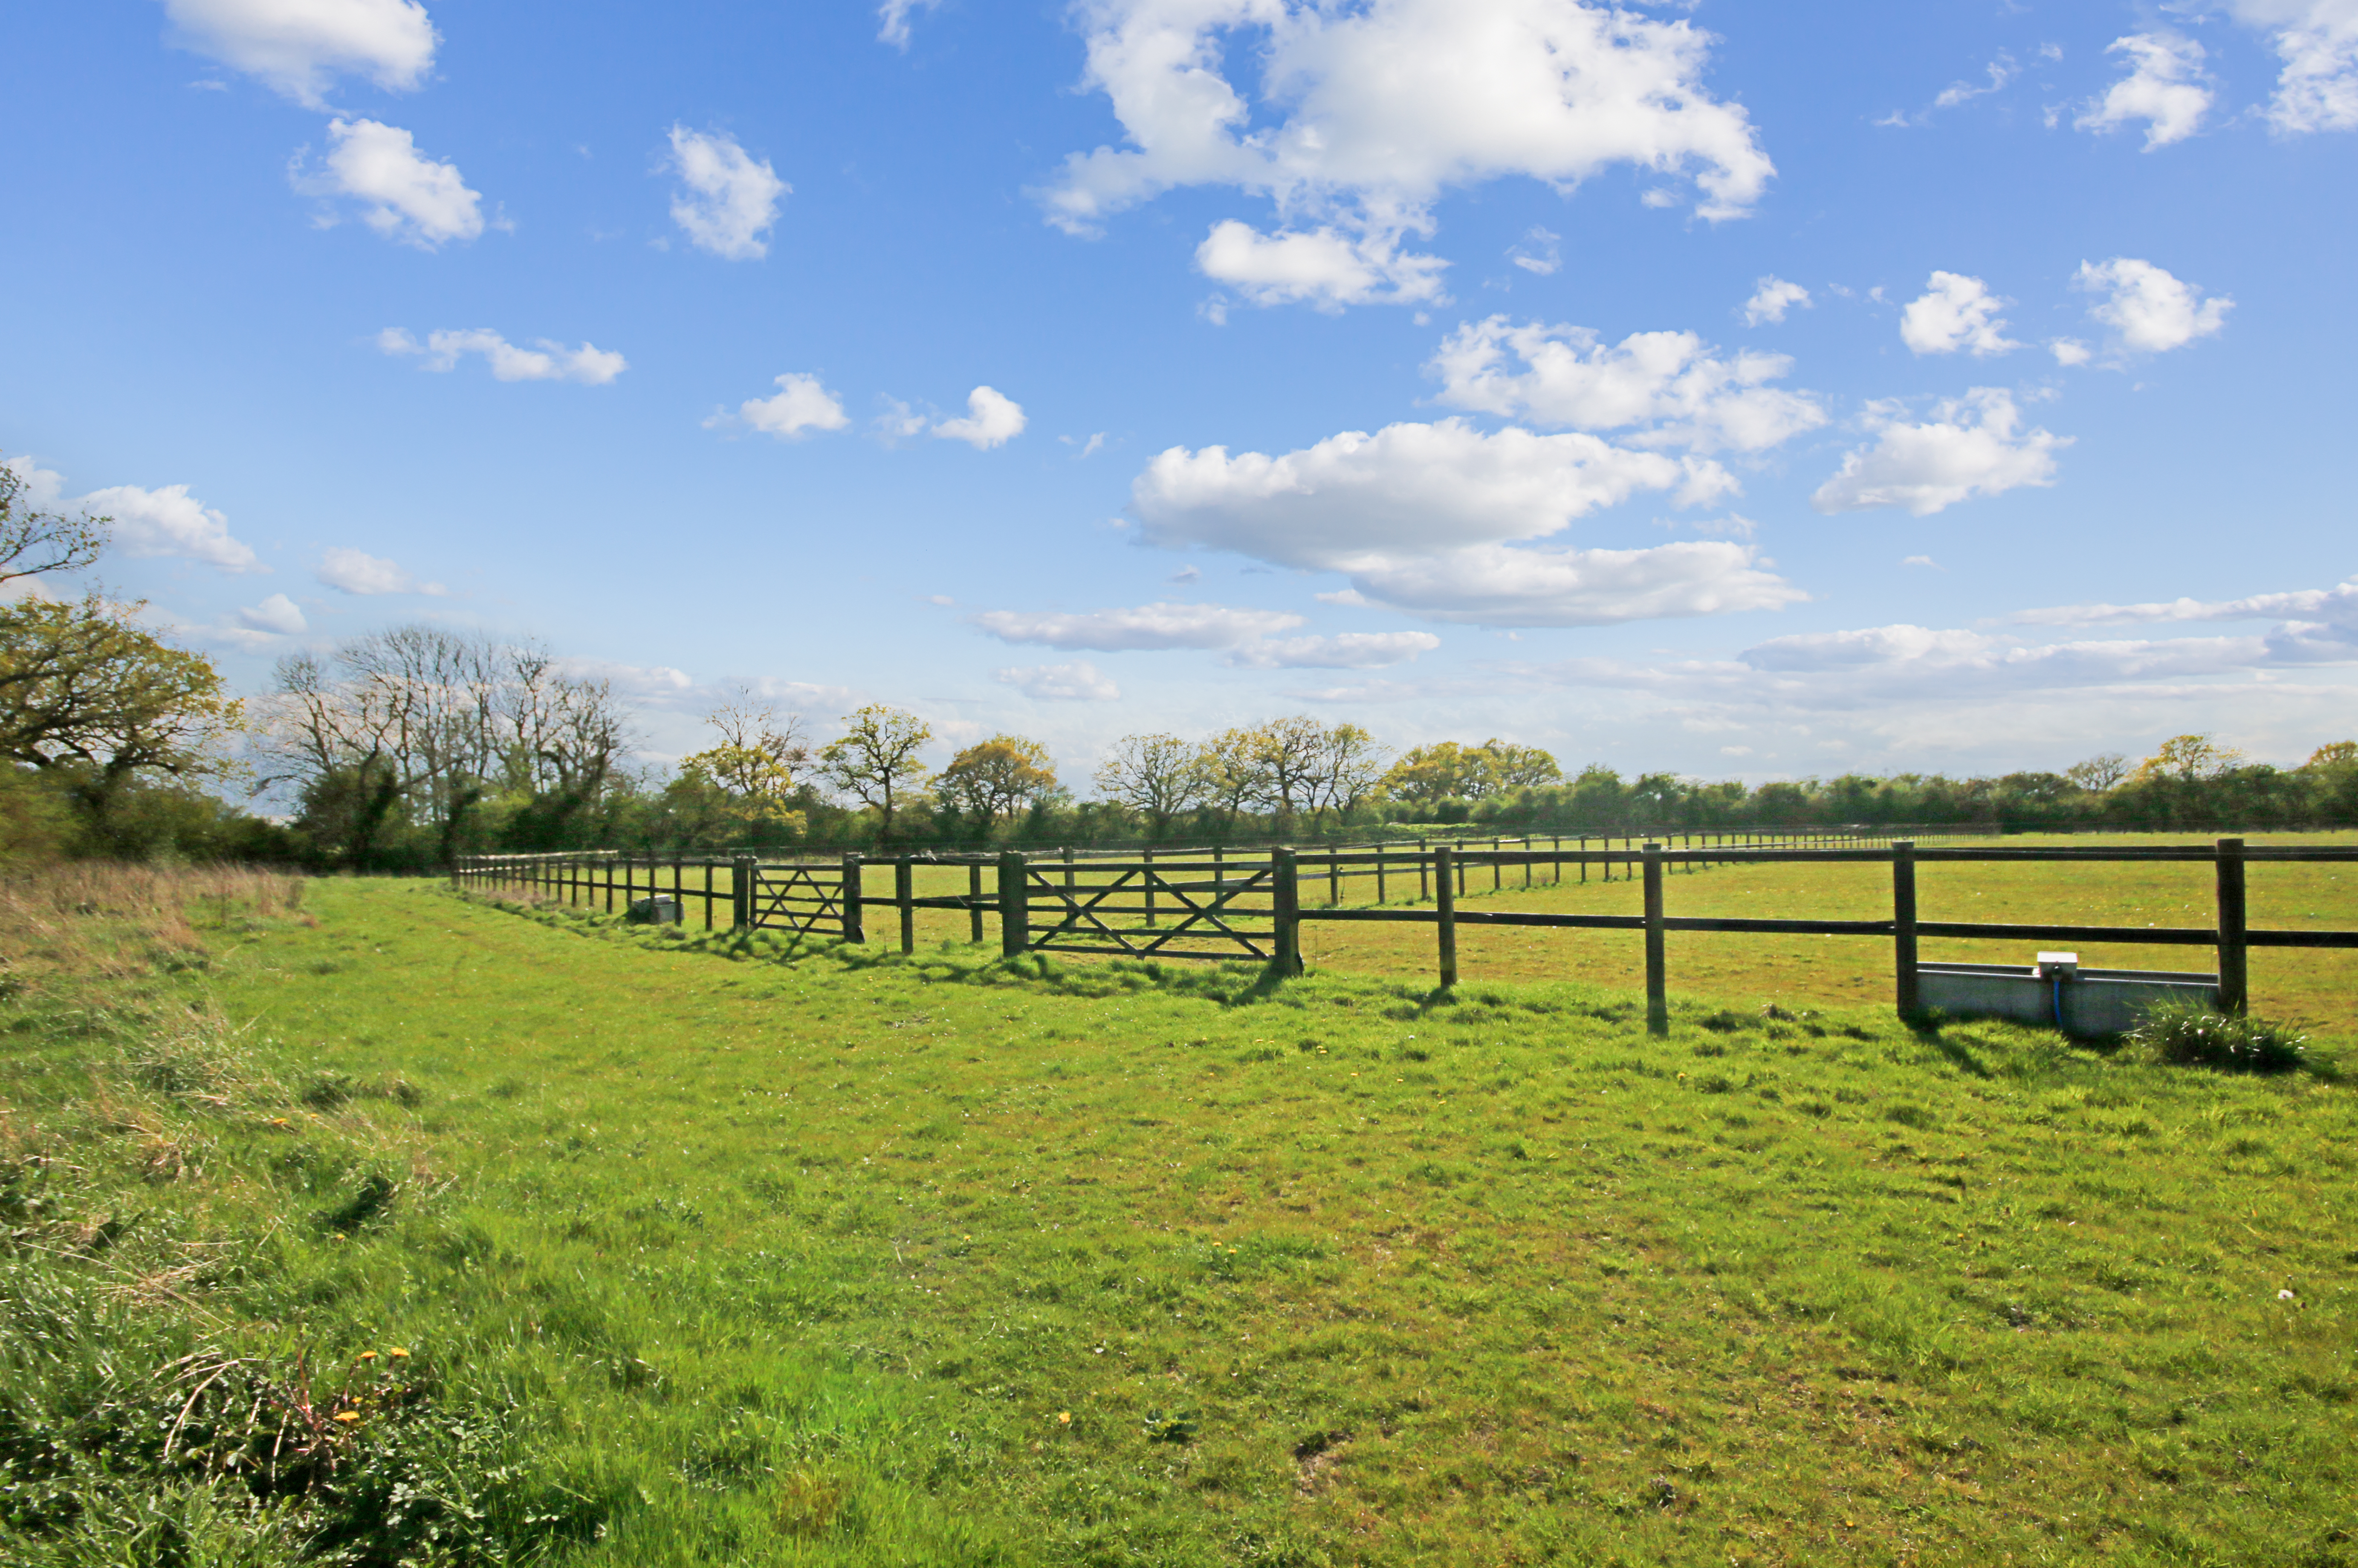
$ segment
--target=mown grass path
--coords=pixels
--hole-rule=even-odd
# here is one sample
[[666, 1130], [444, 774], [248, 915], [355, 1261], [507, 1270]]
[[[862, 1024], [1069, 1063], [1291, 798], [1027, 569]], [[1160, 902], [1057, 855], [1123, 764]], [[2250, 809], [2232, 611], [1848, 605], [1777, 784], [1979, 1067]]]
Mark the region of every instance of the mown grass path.
[[337, 1242], [345, 1286], [384, 1302], [384, 1333], [541, 1359], [577, 1441], [644, 1498], [590, 1558], [620, 1563], [979, 1561], [986, 1538], [1021, 1563], [2340, 1563], [2353, 1553], [2353, 1090], [2310, 1076], [2245, 1080], [2102, 1056], [1997, 1025], [1910, 1034], [1883, 1009], [1782, 1017], [1682, 1006], [1668, 1042], [1647, 1041], [1629, 996], [1566, 985], [1471, 986], [1441, 1001], [1412, 983], [1316, 975], [1254, 1000], [1243, 978], [1076, 968], [1020, 979], [964, 948], [860, 960], [569, 929], [411, 883], [324, 885], [317, 929], [268, 932], [222, 963], [211, 984], [293, 1065], [417, 1085], [421, 1164], [389, 1227]]

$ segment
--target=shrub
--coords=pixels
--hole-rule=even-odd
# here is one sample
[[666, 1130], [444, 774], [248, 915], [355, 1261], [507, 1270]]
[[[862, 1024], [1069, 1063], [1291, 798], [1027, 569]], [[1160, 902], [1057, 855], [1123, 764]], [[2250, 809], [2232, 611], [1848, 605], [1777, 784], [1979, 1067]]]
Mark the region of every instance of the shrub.
[[2288, 1025], [2267, 1020], [2214, 1012], [2199, 1006], [2180, 1005], [2155, 1009], [2128, 1038], [2150, 1049], [2159, 1060], [2174, 1064], [2212, 1066], [2223, 1070], [2276, 1073], [2296, 1070], [2307, 1065], [2307, 1037]]

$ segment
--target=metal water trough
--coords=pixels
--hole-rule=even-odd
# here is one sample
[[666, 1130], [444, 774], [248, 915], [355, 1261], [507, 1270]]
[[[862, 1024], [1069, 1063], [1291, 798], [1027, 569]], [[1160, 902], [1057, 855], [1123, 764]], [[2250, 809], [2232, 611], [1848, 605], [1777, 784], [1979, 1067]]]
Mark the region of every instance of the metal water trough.
[[1917, 979], [1919, 1005], [1953, 1017], [1992, 1019], [2057, 1029], [2073, 1036], [2091, 1037], [2124, 1033], [2138, 1026], [2149, 1010], [2162, 1002], [2190, 1002], [2216, 1011], [2221, 1004], [2219, 976], [2212, 973], [2082, 968], [2073, 953], [2041, 953], [2031, 967], [1950, 963], [1918, 965]]
[[626, 914], [627, 921], [633, 924], [683, 924], [683, 911], [681, 901], [669, 894], [659, 894], [633, 900], [629, 905]]

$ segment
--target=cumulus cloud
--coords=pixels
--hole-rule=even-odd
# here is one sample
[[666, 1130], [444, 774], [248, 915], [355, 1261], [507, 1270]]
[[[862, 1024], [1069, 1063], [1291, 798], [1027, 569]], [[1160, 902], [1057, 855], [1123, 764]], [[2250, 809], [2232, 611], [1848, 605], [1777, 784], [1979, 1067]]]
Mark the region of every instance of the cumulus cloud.
[[2201, 290], [2153, 264], [2134, 258], [2117, 257], [2101, 264], [2082, 262], [2073, 278], [2074, 287], [2107, 297], [2090, 309], [2091, 317], [2114, 329], [2123, 348], [2133, 353], [2161, 353], [2221, 330], [2234, 300], [2223, 297], [2202, 297]]
[[1068, 664], [993, 670], [993, 680], [1015, 688], [1033, 698], [1046, 700], [1116, 701], [1121, 694], [1116, 683], [1085, 661]]
[[415, 593], [434, 596], [443, 596], [448, 590], [439, 584], [419, 581], [395, 562], [348, 547], [327, 548], [314, 575], [321, 583], [349, 595], [364, 596]]
[[2145, 150], [2149, 152], [2189, 137], [2198, 130], [2213, 100], [2202, 67], [2206, 52], [2193, 40], [2175, 34], [2156, 32], [2128, 35], [2115, 41], [2106, 51], [2126, 57], [2131, 71], [2087, 106], [2073, 121], [2074, 127], [2101, 133], [2117, 130], [2137, 121], [2147, 124]]
[[[1438, 285], [1438, 258], [1401, 254], [1401, 237], [1432, 232], [1431, 207], [1445, 190], [1513, 174], [1540, 178], [1563, 190], [1616, 164], [1694, 182], [1698, 212], [1714, 221], [1747, 211], [1774, 171], [1741, 107], [1718, 102], [1702, 84], [1711, 38], [1684, 19], [1664, 20], [1574, 0], [1379, 0], [1346, 9], [1299, 0], [1087, 0], [1087, 88], [1107, 93], [1128, 144], [1073, 154], [1040, 195], [1051, 222], [1075, 233], [1093, 232], [1107, 216], [1184, 186], [1228, 186], [1273, 200], [1282, 223], [1274, 236], [1216, 228], [1198, 264], [1227, 267], [1248, 297], [1328, 304], [1426, 298]], [[1227, 75], [1230, 60], [1258, 59], [1263, 124], [1254, 129], [1254, 103]]]
[[1930, 515], [1967, 498], [1994, 496], [2021, 486], [2047, 486], [2054, 483], [2055, 452], [2071, 442], [2035, 427], [2024, 431], [2011, 392], [1998, 388], [1975, 388], [1963, 398], [1941, 403], [1932, 420], [1919, 424], [1902, 422], [1893, 406], [1880, 406], [1868, 416], [1876, 444], [1846, 453], [1840, 470], [1812, 495], [1812, 506], [1825, 514], [1902, 505], [1917, 516]]
[[1637, 332], [1608, 347], [1590, 330], [1568, 325], [1515, 324], [1496, 316], [1461, 327], [1444, 341], [1426, 370], [1444, 383], [1439, 401], [1453, 406], [1582, 430], [1629, 429], [1632, 444], [1761, 451], [1825, 422], [1826, 415], [1812, 396], [1764, 385], [1790, 373], [1789, 356], [1745, 351], [1725, 356], [1692, 331]]
[[1228, 549], [1282, 566], [1349, 570], [1364, 560], [1553, 534], [1585, 514], [1647, 491], [1677, 491], [1687, 499], [1707, 503], [1733, 486], [1715, 463], [1620, 448], [1585, 433], [1541, 435], [1515, 427], [1488, 435], [1452, 417], [1432, 424], [1399, 423], [1373, 434], [1346, 432], [1283, 455], [1174, 447], [1156, 456], [1132, 484], [1133, 504], [1152, 543]]
[[502, 381], [568, 381], [594, 385], [609, 384], [628, 367], [621, 353], [603, 351], [586, 341], [572, 350], [549, 340], [537, 340], [537, 349], [524, 349], [512, 344], [494, 330], [482, 329], [434, 330], [421, 342], [405, 329], [385, 329], [376, 339], [381, 351], [393, 356], [424, 356], [422, 369], [447, 373], [467, 354], [483, 356], [495, 379]]
[[349, 198], [362, 204], [362, 220], [383, 236], [431, 251], [452, 240], [472, 241], [484, 228], [480, 194], [467, 187], [454, 165], [433, 160], [418, 151], [409, 132], [372, 120], [336, 118], [329, 124], [330, 148], [319, 173], [308, 172], [306, 153], [297, 153], [289, 176], [298, 193], [330, 199]]
[[1811, 293], [1801, 286], [1769, 275], [1758, 279], [1755, 291], [1742, 308], [1747, 326], [1784, 321], [1790, 308], [1798, 306], [1806, 309], [1812, 306]]
[[1003, 642], [1074, 650], [1104, 651], [1229, 648], [1301, 625], [1303, 618], [1290, 613], [1201, 604], [1160, 602], [1146, 606], [1078, 613], [987, 611], [973, 617], [973, 623]]
[[1237, 667], [1269, 668], [1335, 668], [1352, 669], [1383, 667], [1407, 661], [1440, 646], [1441, 639], [1429, 633], [1404, 632], [1385, 633], [1348, 633], [1260, 641], [1241, 645], [1228, 655], [1225, 663]]
[[1480, 544], [1428, 557], [1364, 559], [1350, 575], [1353, 585], [1363, 596], [1433, 620], [1509, 627], [1574, 627], [1777, 609], [1809, 597], [1760, 566], [1752, 547], [1729, 542], [1685, 542], [1640, 549], [1550, 549]]
[[[191, 496], [187, 483], [150, 489], [127, 484], [97, 490], [65, 504], [62, 510], [112, 519], [114, 542], [128, 556], [188, 558], [233, 573], [267, 572], [249, 546], [231, 535], [225, 515]], [[36, 490], [36, 502], [46, 505], [46, 499]]]
[[879, 40], [905, 51], [911, 41], [911, 18], [916, 11], [932, 9], [940, 0], [883, 0], [878, 8], [880, 25]]
[[235, 612], [237, 622], [245, 630], [272, 635], [294, 635], [308, 631], [308, 623], [300, 609], [288, 596], [282, 592], [270, 595], [257, 606], [239, 608]]
[[257, 79], [308, 108], [323, 108], [323, 92], [340, 75], [359, 75], [389, 91], [416, 88], [431, 68], [438, 38], [423, 5], [413, 0], [164, 0], [177, 42]]
[[806, 430], [841, 430], [849, 421], [838, 395], [826, 389], [817, 374], [789, 373], [774, 378], [779, 391], [768, 398], [744, 400], [734, 416], [717, 414], [704, 422], [709, 428], [735, 419], [754, 429], [783, 439], [798, 439]]
[[1401, 253], [1398, 234], [1343, 232], [1329, 225], [1308, 232], [1285, 231], [1265, 236], [1244, 222], [1229, 220], [1216, 223], [1195, 254], [1196, 265], [1204, 275], [1230, 287], [1257, 305], [1306, 303], [1330, 314], [1350, 304], [1442, 302], [1442, 271], [1448, 264], [1435, 256]]
[[2008, 302], [1992, 295], [1980, 278], [1936, 270], [1928, 279], [1928, 291], [1903, 308], [1900, 331], [1903, 341], [1915, 354], [1949, 353], [1963, 348], [1978, 358], [2002, 354], [2021, 345], [2003, 336], [2006, 324], [1996, 313]]
[[978, 449], [989, 449], [1004, 444], [1023, 431], [1028, 421], [1021, 406], [988, 385], [978, 385], [968, 395], [968, 416], [935, 423], [930, 433], [938, 438], [966, 441]]
[[763, 237], [776, 221], [780, 198], [792, 188], [777, 178], [767, 160], [756, 161], [725, 133], [700, 134], [676, 124], [668, 133], [672, 155], [667, 168], [679, 177], [682, 187], [673, 197], [669, 214], [697, 247], [729, 260], [761, 259], [768, 251]]
[[2358, 128], [2358, 4], [2351, 0], [2230, 0], [2230, 8], [2241, 21], [2266, 31], [2284, 66], [2266, 116], [2277, 133], [2288, 135]]

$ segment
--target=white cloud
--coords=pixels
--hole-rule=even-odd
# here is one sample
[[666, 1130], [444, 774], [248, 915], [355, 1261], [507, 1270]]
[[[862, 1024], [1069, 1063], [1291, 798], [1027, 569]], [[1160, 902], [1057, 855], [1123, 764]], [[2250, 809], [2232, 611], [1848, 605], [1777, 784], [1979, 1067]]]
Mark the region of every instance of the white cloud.
[[442, 596], [448, 591], [438, 583], [421, 583], [392, 559], [373, 557], [350, 547], [331, 547], [326, 550], [314, 574], [320, 582], [341, 592], [357, 596], [417, 593], [433, 596]]
[[1013, 687], [1036, 699], [1101, 701], [1118, 700], [1120, 695], [1118, 685], [1086, 661], [1062, 665], [994, 669], [993, 680]]
[[2149, 152], [2193, 135], [2213, 101], [2202, 67], [2206, 52], [2193, 40], [2170, 33], [2145, 33], [2125, 36], [2109, 46], [2107, 52], [2125, 55], [2132, 63], [2131, 73], [2114, 84], [2102, 98], [2093, 101], [2073, 121], [2074, 127], [2101, 133], [2115, 130], [2140, 120], [2147, 124], [2145, 150]]
[[2018, 74], [2018, 68], [2010, 56], [2001, 53], [1986, 66], [1987, 84], [1979, 86], [1963, 81], [1955, 82], [1937, 95], [1933, 107], [1939, 109], [1952, 107], [1978, 97], [1993, 94], [2002, 90]]
[[2155, 353], [2169, 351], [2221, 330], [2234, 300], [2222, 297], [2202, 297], [2201, 290], [2149, 262], [2119, 256], [2102, 264], [2082, 263], [2072, 279], [2075, 287], [2109, 296], [2092, 308], [2089, 315], [2117, 331], [2121, 346], [2132, 352]]
[[[1072, 232], [1093, 232], [1105, 218], [1175, 188], [1220, 184], [1273, 200], [1282, 226], [1274, 240], [1244, 230], [1206, 242], [1215, 259], [1271, 297], [1335, 305], [1357, 298], [1425, 298], [1437, 285], [1438, 258], [1400, 255], [1402, 235], [1431, 232], [1431, 207], [1445, 190], [1514, 174], [1541, 179], [1564, 191], [1607, 168], [1626, 163], [1664, 178], [1692, 177], [1701, 215], [1716, 221], [1747, 211], [1774, 171], [1741, 107], [1718, 102], [1702, 85], [1711, 38], [1690, 24], [1567, 0], [1378, 0], [1348, 8], [1296, 0], [1083, 0], [1087, 52], [1085, 85], [1108, 94], [1129, 145], [1073, 154], [1040, 196], [1052, 222]], [[1224, 74], [1230, 60], [1258, 59], [1264, 124], [1254, 129], [1254, 104]]]
[[1506, 627], [1587, 626], [1779, 608], [1809, 597], [1758, 566], [1751, 547], [1727, 542], [1684, 542], [1642, 549], [1553, 550], [1482, 544], [1420, 558], [1364, 559], [1352, 572], [1352, 584], [1367, 597], [1430, 619]]
[[1431, 423], [1396, 423], [1373, 434], [1345, 432], [1282, 456], [1174, 447], [1156, 456], [1132, 484], [1133, 503], [1151, 541], [1170, 546], [1203, 546], [1237, 552], [1281, 566], [1351, 570], [1362, 561], [1552, 534], [1583, 514], [1645, 491], [1678, 491], [1700, 504], [1725, 493], [1733, 482], [1714, 462], [1626, 449], [1585, 433], [1540, 435], [1516, 427], [1487, 435], [1457, 418]]
[[1560, 236], [1541, 226], [1535, 226], [1527, 232], [1524, 240], [1506, 253], [1512, 265], [1538, 276], [1552, 276], [1561, 266]]
[[268, 596], [258, 606], [239, 608], [235, 612], [238, 622], [247, 631], [279, 635], [294, 635], [308, 631], [308, 623], [299, 608], [288, 596], [282, 592]]
[[1765, 276], [1758, 279], [1755, 292], [1742, 308], [1747, 326], [1757, 326], [1764, 322], [1782, 322], [1791, 307], [1812, 308], [1812, 301], [1809, 291], [1801, 286], [1772, 276]]
[[2065, 338], [2058, 338], [2050, 341], [2048, 347], [2060, 366], [2071, 367], [2086, 364], [2093, 357], [2093, 351], [2086, 343], [2079, 340]]
[[1304, 302], [1330, 314], [1349, 304], [1443, 302], [1441, 272], [1448, 264], [1435, 256], [1400, 253], [1399, 235], [1376, 232], [1353, 235], [1327, 225], [1310, 232], [1283, 231], [1266, 237], [1244, 222], [1229, 220], [1216, 223], [1195, 254], [1197, 267], [1206, 276], [1231, 287], [1253, 303], [1264, 306]]
[[911, 41], [911, 19], [914, 13], [933, 8], [940, 0], [882, 0], [878, 8], [880, 22], [879, 40], [905, 51]]
[[113, 540], [130, 557], [180, 557], [200, 561], [233, 573], [267, 572], [250, 546], [231, 535], [224, 514], [192, 497], [186, 483], [148, 490], [130, 484], [97, 490], [67, 504], [64, 510], [113, 519]]
[[1076, 650], [1109, 651], [1228, 648], [1301, 625], [1303, 618], [1290, 613], [1207, 605], [1162, 602], [1147, 606], [1082, 613], [988, 611], [974, 616], [974, 623], [1003, 642]]
[[733, 417], [752, 428], [783, 439], [798, 439], [806, 430], [838, 430], [849, 422], [839, 398], [825, 388], [817, 375], [789, 372], [775, 378], [779, 391], [767, 399], [750, 399], [741, 403], [735, 416], [717, 415], [704, 422], [710, 428]]
[[1901, 423], [1890, 405], [1872, 412], [1868, 427], [1877, 434], [1875, 446], [1846, 453], [1841, 469], [1812, 495], [1813, 507], [1824, 514], [1902, 505], [1920, 517], [1974, 496], [1993, 496], [2018, 487], [2052, 485], [2056, 466], [2054, 453], [2071, 441], [2037, 427], [2018, 432], [2020, 416], [2010, 392], [1997, 388], [1975, 388], [1963, 398], [1942, 402], [1928, 424]]
[[392, 92], [415, 89], [431, 68], [438, 38], [424, 7], [414, 0], [165, 0], [165, 11], [180, 43], [255, 78], [308, 108], [324, 108], [322, 94], [338, 76], [356, 73]]
[[684, 188], [674, 195], [669, 211], [674, 221], [696, 246], [729, 260], [760, 259], [767, 254], [763, 237], [776, 221], [780, 198], [792, 189], [776, 177], [769, 162], [753, 159], [726, 133], [702, 134], [675, 124], [668, 134], [672, 155], [668, 168], [681, 178]]
[[[1509, 323], [1504, 316], [1461, 327], [1445, 339], [1426, 369], [1444, 382], [1439, 401], [1453, 406], [1586, 431], [1634, 428], [1633, 444], [1759, 451], [1825, 423], [1826, 415], [1812, 397], [1762, 384], [1789, 373], [1791, 362], [1788, 356], [1746, 351], [1724, 358], [1693, 332], [1639, 332], [1608, 348], [1587, 328]], [[1519, 373], [1504, 368], [1509, 353], [1522, 365]]]
[[1954, 352], [1962, 347], [1979, 358], [2005, 353], [2021, 345], [2003, 336], [2006, 324], [1996, 313], [2007, 302], [1991, 294], [1981, 278], [1935, 270], [1928, 279], [1928, 291], [1903, 308], [1900, 331], [1904, 342], [1917, 355]]
[[299, 193], [330, 198], [348, 197], [363, 204], [362, 220], [381, 235], [431, 251], [452, 239], [472, 241], [484, 228], [480, 194], [467, 187], [454, 165], [427, 158], [416, 149], [410, 132], [373, 121], [336, 118], [328, 125], [331, 145], [320, 174], [305, 173], [305, 154], [297, 153], [289, 175]]
[[2358, 576], [2329, 589], [2264, 594], [2226, 600], [2202, 600], [2185, 596], [2174, 600], [2118, 605], [2100, 602], [2024, 611], [2008, 618], [2016, 624], [2050, 625], [2104, 625], [2265, 620], [2316, 622], [2358, 637]]
[[928, 423], [926, 416], [914, 411], [906, 402], [883, 395], [881, 400], [885, 406], [885, 412], [874, 417], [873, 427], [887, 446], [924, 434]]
[[2358, 0], [2230, 0], [2230, 9], [2244, 23], [2267, 31], [2284, 67], [2266, 116], [2274, 129], [2283, 135], [2358, 128]]
[[451, 371], [463, 355], [481, 354], [496, 380], [506, 382], [549, 380], [600, 385], [612, 383], [628, 366], [622, 353], [598, 350], [587, 341], [572, 350], [549, 340], [537, 340], [538, 349], [526, 350], [509, 343], [502, 334], [490, 329], [434, 330], [422, 344], [405, 329], [388, 328], [376, 340], [380, 351], [390, 355], [424, 355], [423, 369], [439, 373]]
[[1333, 637], [1282, 637], [1271, 642], [1249, 643], [1228, 656], [1228, 663], [1241, 670], [1374, 670], [1432, 652], [1442, 643], [1431, 632], [1347, 632]]
[[1028, 420], [1021, 406], [988, 385], [978, 385], [969, 395], [968, 417], [936, 422], [930, 432], [935, 437], [965, 441], [979, 449], [989, 449], [1004, 444], [1024, 430]]

